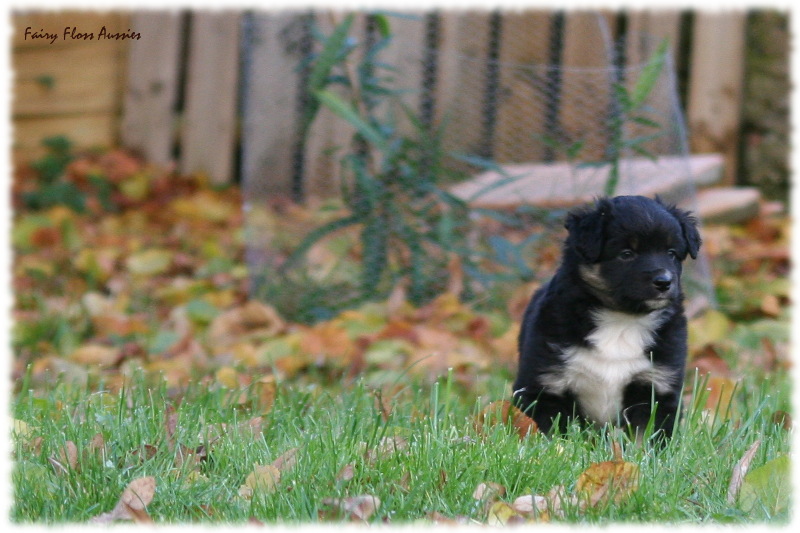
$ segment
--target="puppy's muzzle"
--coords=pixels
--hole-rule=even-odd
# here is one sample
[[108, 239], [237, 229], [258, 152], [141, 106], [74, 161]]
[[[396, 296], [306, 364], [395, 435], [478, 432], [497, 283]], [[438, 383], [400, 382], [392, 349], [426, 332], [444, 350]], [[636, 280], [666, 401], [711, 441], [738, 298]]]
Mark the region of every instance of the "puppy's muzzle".
[[652, 282], [654, 286], [659, 292], [664, 293], [668, 291], [671, 287], [674, 280], [673, 274], [667, 270], [663, 269], [656, 272], [652, 279]]

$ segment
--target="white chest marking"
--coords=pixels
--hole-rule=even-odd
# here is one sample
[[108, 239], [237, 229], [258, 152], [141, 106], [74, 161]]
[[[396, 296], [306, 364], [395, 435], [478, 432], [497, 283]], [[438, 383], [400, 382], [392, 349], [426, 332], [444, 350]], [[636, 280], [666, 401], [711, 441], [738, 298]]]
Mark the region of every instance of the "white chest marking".
[[657, 310], [646, 315], [633, 315], [607, 310], [598, 310], [593, 315], [596, 327], [586, 338], [590, 347], [569, 347], [561, 353], [565, 363], [562, 373], [546, 375], [545, 384], [558, 394], [569, 390], [577, 396], [580, 408], [584, 415], [598, 423], [616, 422], [621, 407], [624, 388], [635, 379], [652, 382], [658, 391], [666, 391], [674, 378], [673, 373], [654, 366], [646, 349], [653, 343], [655, 331], [666, 317], [665, 313]]

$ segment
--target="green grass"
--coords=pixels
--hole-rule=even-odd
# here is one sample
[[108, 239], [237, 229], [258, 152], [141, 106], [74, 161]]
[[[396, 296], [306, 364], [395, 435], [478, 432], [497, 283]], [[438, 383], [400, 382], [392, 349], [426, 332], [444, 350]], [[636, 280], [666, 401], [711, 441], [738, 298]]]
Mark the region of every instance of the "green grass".
[[[245, 523], [252, 518], [268, 523], [293, 524], [315, 522], [326, 498], [343, 498], [365, 494], [377, 496], [383, 502], [369, 522], [418, 523], [431, 513], [486, 522], [486, 507], [471, 497], [480, 482], [500, 483], [507, 491], [502, 500], [510, 503], [523, 494], [544, 494], [558, 484], [573, 491], [577, 477], [591, 464], [612, 459], [607, 432], [572, 428], [567, 436], [553, 438], [537, 435], [520, 440], [511, 427], [493, 426], [480, 435], [472, 425], [476, 414], [491, 399], [504, 399], [507, 387], [499, 382], [485, 399], [470, 397], [455, 391], [456, 386], [445, 379], [431, 387], [408, 382], [393, 400], [387, 420], [376, 407], [374, 393], [362, 383], [336, 390], [311, 384], [278, 384], [274, 406], [265, 415], [261, 434], [228, 430], [213, 444], [206, 441], [216, 424], [227, 423], [229, 428], [260, 414], [237, 401], [240, 392], [196, 386], [180, 392], [139, 380], [121, 394], [95, 393], [61, 384], [38, 394], [23, 389], [12, 404], [14, 418], [29, 425], [27, 435], [15, 438], [11, 521], [45, 523], [83, 522], [112, 509], [130, 480], [154, 475], [158, 488], [147, 511], [156, 523]], [[566, 505], [564, 516], [553, 521], [602, 524], [613, 522], [723, 523], [787, 522], [789, 510], [783, 509], [775, 515], [760, 507], [746, 513], [726, 501], [733, 467], [755, 440], [763, 440], [750, 469], [789, 452], [790, 434], [773, 420], [774, 411], [789, 410], [789, 379], [785, 377], [738, 391], [734, 417], [708, 419], [690, 405], [673, 441], [664, 450], [624, 443], [624, 460], [638, 464], [641, 474], [638, 490], [622, 502], [584, 510]], [[276, 490], [245, 499], [237, 494], [255, 464], [267, 465], [292, 448], [298, 448], [296, 465], [284, 472]], [[188, 463], [176, 467], [176, 451], [168, 446], [164, 419], [171, 404], [179, 415], [174, 441], [194, 450], [205, 444], [206, 457], [195, 467]], [[63, 472], [50, 463], [69, 440], [79, 448], [78, 468]], [[375, 454], [384, 438], [401, 438], [408, 446], [393, 453]], [[83, 451], [96, 433], [104, 435], [104, 454]], [[347, 481], [336, 478], [345, 465], [354, 466], [354, 476]]]

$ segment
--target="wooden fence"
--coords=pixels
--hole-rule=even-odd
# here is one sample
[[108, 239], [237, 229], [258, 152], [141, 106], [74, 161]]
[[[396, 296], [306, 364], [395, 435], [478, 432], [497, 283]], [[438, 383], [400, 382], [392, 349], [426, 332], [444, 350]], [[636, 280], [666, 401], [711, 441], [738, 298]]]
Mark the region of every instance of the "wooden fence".
[[[217, 184], [244, 177], [267, 193], [289, 194], [294, 196], [335, 194], [338, 164], [333, 148], [347, 144], [353, 130], [325, 109], [317, 117], [312, 134], [301, 150], [297, 141], [298, 120], [304, 106], [302, 59], [317, 46], [309, 32], [311, 20], [324, 32], [330, 32], [336, 19], [331, 13], [277, 12], [144, 12], [131, 14], [130, 26], [143, 37], [130, 43], [121, 134], [122, 143], [156, 162], [176, 161], [181, 172], [205, 172]], [[449, 150], [478, 151], [501, 162], [512, 159], [543, 160], [543, 144], [515, 138], [521, 117], [532, 112], [542, 113], [538, 120], [547, 121], [546, 110], [526, 107], [525, 92], [514, 87], [525, 82], [490, 69], [492, 64], [557, 64], [568, 67], [598, 66], [608, 58], [588, 33], [605, 29], [612, 40], [627, 35], [622, 56], [630, 65], [643, 60], [639, 35], [668, 38], [677, 66], [693, 152], [721, 152], [726, 158], [726, 181], [733, 182], [737, 163], [739, 116], [743, 71], [745, 14], [741, 12], [693, 13], [665, 12], [593, 13], [566, 11], [471, 12], [441, 11], [390, 18], [394, 39], [380, 60], [399, 69], [408, 104], [435, 125], [451, 110], [445, 143]], [[562, 117], [566, 130], [582, 117]], [[357, 26], [365, 32], [366, 16], [359, 15]], [[505, 98], [502, 108], [492, 106], [497, 98]]]

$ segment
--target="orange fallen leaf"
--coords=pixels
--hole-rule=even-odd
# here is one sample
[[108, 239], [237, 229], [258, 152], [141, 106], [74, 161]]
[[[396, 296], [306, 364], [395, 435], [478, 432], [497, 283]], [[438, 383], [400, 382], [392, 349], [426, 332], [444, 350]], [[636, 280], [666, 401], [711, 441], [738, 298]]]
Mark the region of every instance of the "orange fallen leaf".
[[589, 506], [593, 507], [613, 501], [615, 503], [620, 503], [638, 489], [639, 477], [639, 469], [636, 464], [618, 460], [591, 464], [579, 477], [576, 484], [576, 493], [580, 495]]
[[478, 416], [475, 424], [478, 432], [482, 433], [487, 425], [510, 424], [516, 429], [520, 438], [523, 438], [538, 431], [538, 428], [534, 420], [526, 415], [510, 402], [506, 400], [491, 402]]

